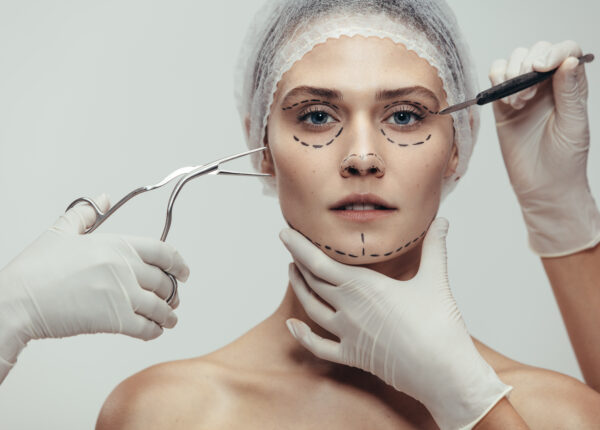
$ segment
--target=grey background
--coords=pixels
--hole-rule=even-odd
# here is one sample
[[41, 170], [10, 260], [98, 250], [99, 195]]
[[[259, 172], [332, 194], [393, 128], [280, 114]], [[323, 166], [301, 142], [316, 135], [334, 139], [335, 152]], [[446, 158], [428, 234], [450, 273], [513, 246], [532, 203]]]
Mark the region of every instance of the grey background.
[[[232, 72], [246, 28], [262, 0], [227, 2], [121, 0], [117, 1], [14, 1], [0, 1], [0, 196], [2, 200], [0, 264], [4, 264], [47, 228], [74, 198], [108, 192], [113, 202], [135, 187], [156, 181], [176, 167], [205, 162], [245, 149], [233, 97]], [[235, 339], [271, 313], [284, 295], [289, 257], [276, 236], [283, 223], [276, 200], [262, 196], [258, 180], [208, 176], [188, 185], [179, 199], [169, 240], [179, 249], [193, 269], [190, 279], [181, 289], [178, 327], [149, 343], [121, 336], [99, 335], [33, 342], [22, 352], [18, 364], [0, 388], [0, 428], [92, 428], [104, 399], [121, 380], [153, 363], [203, 355]], [[522, 362], [581, 377], [556, 305], [539, 259], [528, 249], [524, 225], [501, 160], [490, 106], [482, 109], [482, 128], [468, 174], [442, 207], [441, 214], [450, 219], [449, 264], [451, 284], [471, 333], [493, 348]], [[488, 86], [487, 71], [494, 58], [507, 57], [518, 45], [529, 46], [539, 40], [577, 40], [586, 51], [600, 53], [597, 18], [600, 14], [598, 3], [581, 0], [532, 2], [509, 0], [501, 2], [451, 1], [477, 61], [480, 88]], [[139, 197], [103, 226], [100, 231], [159, 237], [168, 190]], [[599, 118], [600, 88], [598, 61], [587, 67], [590, 84], [590, 118]], [[589, 180], [598, 202], [600, 195], [600, 153], [594, 141], [589, 160]], [[235, 167], [248, 168], [244, 161]], [[592, 137], [598, 134], [592, 123]]]

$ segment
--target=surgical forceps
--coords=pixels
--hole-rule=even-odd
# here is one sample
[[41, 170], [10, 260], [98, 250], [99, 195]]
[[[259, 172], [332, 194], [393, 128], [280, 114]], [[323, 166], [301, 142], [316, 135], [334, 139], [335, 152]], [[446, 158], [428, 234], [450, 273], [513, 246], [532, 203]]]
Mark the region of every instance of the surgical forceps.
[[[204, 174], [220, 174], [244, 176], [271, 176], [270, 174], [239, 172], [221, 169], [221, 164], [248, 155], [265, 150], [267, 147], [262, 147], [225, 157], [203, 165], [183, 167], [172, 172], [159, 182], [153, 185], [143, 186], [135, 189], [123, 197], [108, 210], [104, 213], [92, 199], [84, 197], [78, 198], [69, 205], [66, 210], [69, 210], [79, 203], [84, 202], [89, 204], [96, 213], [96, 221], [82, 233], [87, 234], [92, 232], [98, 228], [103, 222], [128, 201], [137, 195], [160, 188], [175, 179], [180, 178], [170, 196], [167, 208], [166, 220], [160, 240], [164, 242], [169, 232], [172, 220], [172, 212], [174, 203], [182, 188], [188, 181]], [[166, 301], [169, 305], [177, 293], [178, 283], [174, 276], [165, 272], [171, 281], [173, 287], [171, 293]]]

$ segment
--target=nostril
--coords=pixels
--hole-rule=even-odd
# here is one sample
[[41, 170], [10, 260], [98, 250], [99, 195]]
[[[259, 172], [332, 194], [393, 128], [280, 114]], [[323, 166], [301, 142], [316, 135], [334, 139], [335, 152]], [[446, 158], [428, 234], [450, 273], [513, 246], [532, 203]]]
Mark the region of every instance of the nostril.
[[367, 176], [372, 175], [378, 178], [384, 177], [385, 168], [385, 164], [382, 158], [373, 153], [370, 153], [365, 155], [351, 154], [344, 159], [341, 164], [340, 172], [343, 177], [360, 176]]

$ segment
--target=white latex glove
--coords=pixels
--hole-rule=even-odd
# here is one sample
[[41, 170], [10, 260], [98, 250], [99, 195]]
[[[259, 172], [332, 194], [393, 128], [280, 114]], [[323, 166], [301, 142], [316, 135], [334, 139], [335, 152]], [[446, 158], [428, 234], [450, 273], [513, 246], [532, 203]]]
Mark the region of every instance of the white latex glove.
[[[481, 356], [474, 345], [455, 302], [448, 284], [445, 240], [449, 221], [439, 217], [432, 224], [424, 240], [420, 267], [417, 275], [409, 281], [398, 281], [366, 268], [344, 265], [330, 258], [295, 230], [287, 229], [282, 231], [280, 237], [294, 258], [295, 264], [290, 267], [290, 283], [307, 314], [314, 322], [339, 338], [340, 342], [322, 338], [312, 332], [308, 325], [296, 319], [288, 319], [288, 326], [293, 336], [306, 348], [319, 358], [365, 370], [375, 375], [398, 390], [410, 395], [425, 405], [441, 429], [471, 428], [498, 402], [513, 388], [500, 381], [495, 372]], [[331, 309], [314, 296], [314, 292], [335, 310]]]
[[575, 42], [568, 41], [553, 45], [548, 42], [539, 42], [530, 49], [519, 48], [514, 51], [509, 60], [498, 60], [493, 63], [489, 77], [494, 86], [518, 75], [534, 71], [544, 72], [560, 67], [550, 80], [494, 103], [494, 110], [501, 149], [510, 180], [518, 198], [527, 227], [530, 245], [534, 252], [543, 257], [562, 256], [595, 246], [600, 240], [600, 213], [591, 194], [587, 177], [587, 161], [590, 138], [587, 109], [588, 89], [584, 65], [579, 65], [575, 57], [582, 56], [582, 50]]
[[[189, 277], [189, 270], [179, 253], [171, 246], [156, 239], [129, 237], [94, 233], [87, 235], [80, 234], [95, 221], [96, 215], [89, 205], [81, 204], [68, 211], [49, 229], [4, 268], [0, 272], [0, 383], [14, 364], [20, 351], [30, 339], [57, 338], [86, 333], [120, 333], [146, 340], [154, 339], [164, 331], [162, 327], [173, 328], [178, 320], [173, 310], [178, 304], [178, 298], [174, 299], [170, 307], [165, 300], [172, 291], [171, 281], [162, 270], [172, 274], [183, 282]], [[103, 195], [95, 201], [104, 212], [110, 206], [107, 197]]]

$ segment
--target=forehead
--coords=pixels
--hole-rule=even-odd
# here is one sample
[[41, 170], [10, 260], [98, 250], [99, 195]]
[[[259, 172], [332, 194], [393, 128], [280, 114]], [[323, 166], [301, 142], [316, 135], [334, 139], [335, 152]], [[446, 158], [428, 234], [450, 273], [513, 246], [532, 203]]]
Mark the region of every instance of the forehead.
[[352, 94], [375, 94], [382, 89], [421, 86], [431, 90], [442, 103], [446, 98], [442, 82], [436, 69], [414, 52], [409, 50], [403, 45], [384, 38], [356, 36], [351, 37], [344, 36], [334, 39], [329, 39], [324, 43], [317, 45], [292, 66], [283, 76], [277, 86], [276, 101], [292, 89], [299, 86], [311, 86], [323, 88], [333, 88], [341, 92], [345, 97]]

